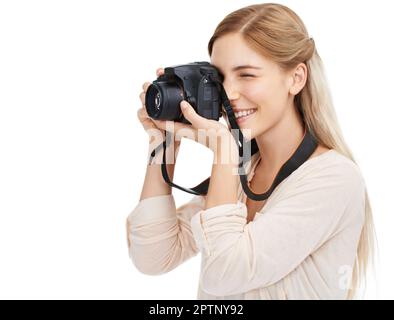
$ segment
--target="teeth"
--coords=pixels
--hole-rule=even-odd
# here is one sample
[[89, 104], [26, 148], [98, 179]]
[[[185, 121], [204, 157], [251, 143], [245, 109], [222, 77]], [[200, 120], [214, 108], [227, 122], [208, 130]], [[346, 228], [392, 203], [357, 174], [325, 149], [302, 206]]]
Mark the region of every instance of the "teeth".
[[250, 110], [245, 110], [238, 112], [236, 112], [234, 113], [236, 118], [242, 117], [250, 114], [255, 112], [257, 110], [255, 109], [248, 109]]

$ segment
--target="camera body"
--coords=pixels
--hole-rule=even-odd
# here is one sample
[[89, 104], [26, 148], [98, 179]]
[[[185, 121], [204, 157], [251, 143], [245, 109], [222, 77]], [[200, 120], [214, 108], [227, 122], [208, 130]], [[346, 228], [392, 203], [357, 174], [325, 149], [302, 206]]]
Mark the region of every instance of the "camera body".
[[146, 109], [149, 116], [154, 119], [161, 120], [168, 120], [190, 124], [190, 123], [183, 115], [180, 108], [180, 102], [185, 99], [195, 110], [199, 115], [207, 119], [219, 120], [222, 115], [221, 105], [222, 106], [220, 87], [216, 84], [223, 81], [217, 69], [208, 62], [194, 62], [188, 64], [172, 66], [164, 69], [164, 74], [158, 77], [148, 88], [145, 98]]

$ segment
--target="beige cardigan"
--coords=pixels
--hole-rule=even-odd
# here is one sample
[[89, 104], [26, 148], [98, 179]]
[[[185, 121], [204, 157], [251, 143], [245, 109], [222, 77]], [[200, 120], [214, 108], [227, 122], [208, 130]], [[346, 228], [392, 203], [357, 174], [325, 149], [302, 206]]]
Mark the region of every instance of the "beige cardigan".
[[[360, 234], [364, 222], [365, 194], [365, 183], [358, 166], [335, 150], [330, 150], [308, 160], [278, 185], [266, 202], [261, 212], [257, 212], [252, 222], [246, 224], [247, 210], [245, 203], [246, 197], [239, 182], [238, 204], [226, 204], [204, 210], [205, 196], [196, 196], [189, 202], [177, 208], [172, 195], [157, 196], [141, 200], [127, 218], [130, 257], [138, 270], [146, 274], [159, 274], [168, 272], [201, 251], [201, 270], [199, 280], [198, 299], [345, 299], [347, 292], [347, 286], [350, 281]], [[256, 153], [247, 165], [248, 181], [252, 179], [260, 155]]]

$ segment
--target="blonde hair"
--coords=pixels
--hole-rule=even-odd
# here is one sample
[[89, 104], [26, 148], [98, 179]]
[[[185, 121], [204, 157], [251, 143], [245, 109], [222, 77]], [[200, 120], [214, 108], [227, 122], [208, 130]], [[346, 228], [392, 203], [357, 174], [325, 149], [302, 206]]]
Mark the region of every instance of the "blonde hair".
[[[217, 27], [208, 44], [208, 52], [211, 57], [214, 41], [220, 37], [232, 33], [239, 33], [253, 49], [275, 62], [284, 70], [289, 70], [295, 67], [300, 63], [306, 63], [308, 74], [306, 85], [295, 97], [295, 104], [310, 132], [314, 135], [318, 142], [327, 148], [336, 150], [356, 163], [350, 150], [343, 137], [333, 105], [331, 96], [322, 61], [316, 49], [314, 39], [310, 38], [304, 24], [297, 14], [287, 7], [283, 5], [271, 3], [266, 3], [248, 6], [235, 11], [226, 16]], [[357, 254], [353, 268], [351, 285], [347, 293], [347, 299], [353, 299], [357, 290], [361, 287], [362, 279], [366, 283], [368, 265], [373, 264], [375, 245], [375, 233], [371, 207], [367, 191], [365, 189], [365, 218], [358, 245]]]

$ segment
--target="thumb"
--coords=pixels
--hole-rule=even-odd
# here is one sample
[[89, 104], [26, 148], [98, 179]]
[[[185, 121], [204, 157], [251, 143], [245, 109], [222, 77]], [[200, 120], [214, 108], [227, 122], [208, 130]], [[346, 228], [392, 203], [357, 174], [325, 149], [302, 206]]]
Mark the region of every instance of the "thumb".
[[202, 128], [203, 126], [204, 120], [206, 120], [206, 119], [197, 114], [193, 107], [186, 101], [184, 99], [180, 104], [181, 109], [184, 116], [192, 125], [193, 127], [198, 128]]

